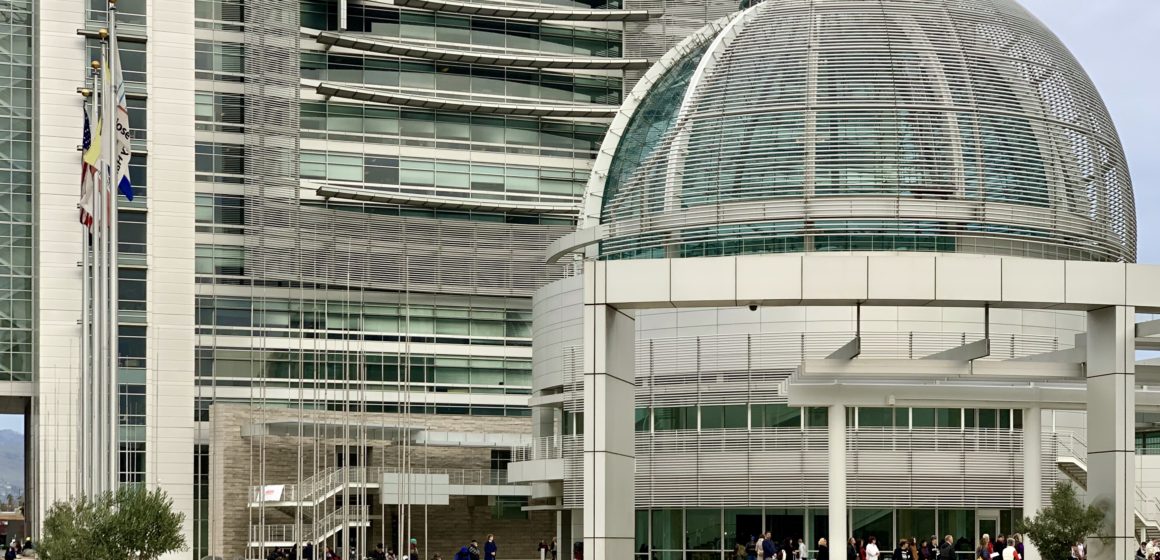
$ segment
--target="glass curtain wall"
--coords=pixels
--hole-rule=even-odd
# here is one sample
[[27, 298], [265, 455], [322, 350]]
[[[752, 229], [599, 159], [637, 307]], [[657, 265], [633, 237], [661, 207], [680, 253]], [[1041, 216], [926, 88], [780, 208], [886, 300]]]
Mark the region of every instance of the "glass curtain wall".
[[[811, 554], [817, 549], [817, 540], [827, 532], [827, 511], [822, 509], [764, 507], [760, 508], [700, 508], [636, 510], [636, 560], [734, 560], [733, 552], [738, 544], [742, 545], [768, 531], [779, 545], [788, 540], [804, 539]], [[876, 538], [885, 558], [890, 558], [898, 540], [914, 538], [920, 543], [936, 534], [940, 543], [947, 534], [955, 539], [957, 552], [962, 560], [968, 560], [977, 539], [976, 511], [968, 509], [918, 510], [888, 509], [853, 509], [848, 512], [853, 538], [865, 540], [872, 536]], [[1021, 517], [1022, 511], [1018, 509], [996, 510], [1000, 521], [995, 532], [1008, 534], [1014, 531], [1013, 521]], [[844, 558], [845, 543], [830, 543], [832, 558]]]

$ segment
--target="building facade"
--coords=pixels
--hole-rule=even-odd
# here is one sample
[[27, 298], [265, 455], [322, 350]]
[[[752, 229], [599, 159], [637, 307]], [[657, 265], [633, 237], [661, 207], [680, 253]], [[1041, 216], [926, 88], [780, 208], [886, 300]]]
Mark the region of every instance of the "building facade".
[[[702, 28], [664, 55], [642, 78], [611, 125], [586, 192], [578, 231], [553, 244], [548, 259], [583, 264], [583, 272], [538, 290], [533, 313], [533, 424], [537, 440], [511, 472], [569, 517], [569, 541], [596, 557], [720, 558], [767, 529], [779, 539], [827, 537], [836, 555], [849, 537], [877, 537], [887, 551], [901, 538], [952, 535], [966, 557], [980, 534], [1012, 533], [1017, 520], [1036, 509], [1056, 481], [1070, 480], [1115, 505], [1108, 534], [1129, 543], [1155, 514], [1152, 498], [1136, 500], [1131, 471], [1133, 445], [1091, 423], [1073, 394], [1085, 395], [1080, 372], [1105, 368], [1089, 341], [1105, 336], [1107, 318], [1076, 298], [1085, 265], [1109, 271], [1106, 304], [1124, 306], [1115, 275], [1155, 276], [1153, 268], [1121, 268], [1135, 260], [1135, 213], [1127, 164], [1110, 118], [1091, 81], [1056, 37], [1017, 3], [1005, 0], [846, 3], [815, 0], [769, 0]], [[1133, 431], [1133, 411], [1089, 378], [1086, 394], [1109, 397], [1106, 414], [1122, 433]], [[1094, 462], [1117, 457], [1087, 489], [1088, 440]], [[1025, 392], [1027, 386], [1053, 388], [1053, 378], [1074, 397]], [[1108, 367], [1113, 376], [1139, 370], [1127, 363]], [[1037, 287], [1019, 297], [1016, 283], [1035, 281]], [[1135, 381], [1117, 378], [1122, 393], [1134, 393]], [[1052, 291], [1068, 272], [1067, 298]], [[1140, 392], [1134, 399], [1143, 411], [1153, 397]], [[1130, 306], [1117, 317], [1136, 323]], [[986, 371], [996, 378], [963, 377]]]
[[[737, 8], [732, 2], [681, 4], [585, 1], [544, 3], [398, 2], [331, 0], [119, 0], [117, 22], [134, 145], [132, 176], [137, 199], [119, 202], [118, 480], [165, 488], [186, 517], [192, 556], [258, 557], [294, 542], [317, 540], [364, 554], [377, 542], [394, 543], [420, 529], [418, 497], [391, 495], [383, 476], [461, 477], [451, 510], [469, 510], [470, 520], [443, 521], [463, 534], [432, 536], [431, 550], [444, 553], [491, 528], [518, 550], [554, 533], [554, 514], [523, 511], [529, 492], [500, 483], [512, 449], [527, 446], [531, 378], [531, 294], [546, 282], [565, 277], [566, 264], [545, 264], [540, 256], [550, 241], [575, 229], [577, 208], [602, 138], [626, 91], [652, 62], [652, 49]], [[24, 2], [4, 3], [4, 121], [11, 129], [3, 144], [6, 269], [2, 411], [29, 415], [30, 515], [34, 526], [52, 503], [77, 494], [79, 388], [82, 230], [76, 220], [82, 97], [108, 14], [105, 0]], [[343, 488], [309, 500], [254, 501], [253, 492], [320, 483]]]

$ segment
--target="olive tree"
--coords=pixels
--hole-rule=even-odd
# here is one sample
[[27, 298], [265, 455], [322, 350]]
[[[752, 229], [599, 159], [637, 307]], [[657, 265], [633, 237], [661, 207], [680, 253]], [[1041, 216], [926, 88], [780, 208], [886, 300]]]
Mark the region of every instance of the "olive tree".
[[1104, 524], [1105, 508], [1094, 505], [1085, 506], [1078, 497], [1075, 489], [1071, 484], [1062, 481], [1057, 483], [1052, 492], [1049, 506], [1044, 508], [1033, 518], [1025, 518], [1019, 524], [1018, 530], [1026, 535], [1044, 560], [1067, 560], [1070, 556], [1072, 546], [1084, 538], [1099, 533]]
[[185, 514], [173, 511], [172, 500], [160, 489], [149, 491], [140, 486], [127, 486], [91, 498], [83, 497], [55, 503], [45, 517], [39, 552], [47, 560], [74, 560], [81, 557], [96, 560], [155, 560], [163, 554], [188, 549], [182, 531]]

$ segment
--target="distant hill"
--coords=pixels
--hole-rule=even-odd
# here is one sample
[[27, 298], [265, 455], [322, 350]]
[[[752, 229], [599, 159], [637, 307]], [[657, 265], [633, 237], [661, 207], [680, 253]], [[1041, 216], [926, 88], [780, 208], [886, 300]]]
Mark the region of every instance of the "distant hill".
[[23, 494], [24, 484], [24, 435], [15, 431], [5, 429], [0, 431], [0, 502], [3, 502], [5, 495], [10, 494], [17, 496]]

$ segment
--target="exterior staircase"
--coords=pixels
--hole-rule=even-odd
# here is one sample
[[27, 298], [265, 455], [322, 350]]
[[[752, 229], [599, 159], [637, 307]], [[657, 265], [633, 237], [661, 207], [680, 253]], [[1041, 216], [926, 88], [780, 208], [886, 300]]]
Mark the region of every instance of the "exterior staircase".
[[[1071, 433], [1057, 433], [1056, 438], [1056, 467], [1082, 489], [1087, 490], [1088, 472], [1086, 463], [1087, 451], [1086, 443]], [[1160, 538], [1160, 498], [1146, 496], [1137, 480], [1136, 489], [1135, 511], [1136, 529], [1138, 535], [1142, 530], [1148, 538]]]
[[[297, 524], [272, 524], [262, 523], [250, 525], [249, 542], [250, 548], [291, 547], [296, 543], [311, 542], [317, 543], [348, 527], [370, 527], [371, 515], [367, 506], [347, 506], [335, 508], [331, 499], [348, 489], [381, 493], [388, 492], [394, 487], [382, 488], [385, 476], [399, 473], [399, 469], [376, 467], [345, 467], [323, 469], [295, 485], [252, 486], [249, 507], [253, 509], [274, 508], [298, 520]], [[446, 477], [445, 493], [456, 496], [531, 496], [530, 485], [508, 482], [506, 470], [476, 469], [433, 469], [412, 469], [406, 474], [417, 477], [428, 476]]]

